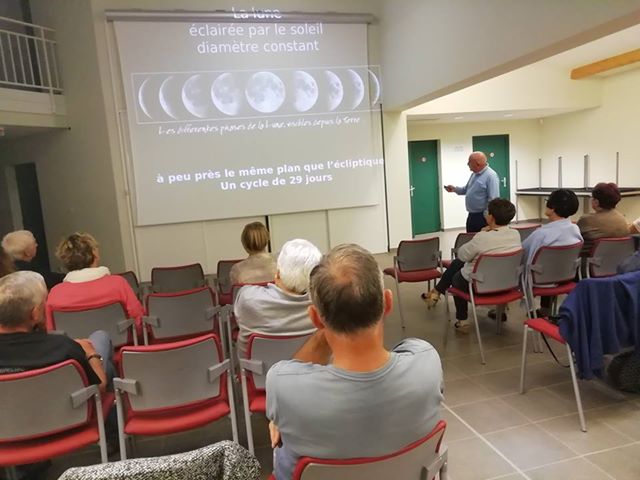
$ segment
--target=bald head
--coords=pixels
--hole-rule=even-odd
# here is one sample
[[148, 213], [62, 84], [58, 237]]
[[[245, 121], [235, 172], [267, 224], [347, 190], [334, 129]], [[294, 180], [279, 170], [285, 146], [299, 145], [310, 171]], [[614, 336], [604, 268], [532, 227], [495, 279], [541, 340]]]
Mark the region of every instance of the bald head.
[[477, 151], [472, 153], [469, 157], [468, 161], [468, 165], [469, 169], [475, 173], [479, 172], [487, 166], [487, 157], [483, 152]]

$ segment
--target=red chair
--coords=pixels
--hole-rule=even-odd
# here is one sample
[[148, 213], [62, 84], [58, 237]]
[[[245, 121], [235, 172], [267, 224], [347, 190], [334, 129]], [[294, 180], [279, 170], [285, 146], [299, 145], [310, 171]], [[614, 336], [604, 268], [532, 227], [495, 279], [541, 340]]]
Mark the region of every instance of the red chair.
[[222, 306], [233, 304], [232, 285], [230, 278], [230, 273], [233, 265], [242, 261], [239, 258], [234, 260], [220, 260], [217, 265], [216, 282], [216, 289], [218, 304]]
[[247, 357], [239, 360], [240, 364], [244, 413], [249, 451], [254, 454], [254, 446], [251, 419], [251, 413], [258, 413], [264, 414], [266, 410], [266, 394], [265, 387], [266, 375], [271, 366], [281, 360], [289, 360], [296, 353], [309, 338], [312, 334], [302, 335], [281, 336], [260, 334], [252, 334], [249, 338], [247, 348]]
[[198, 263], [186, 265], [167, 267], [156, 267], [151, 270], [151, 288], [153, 293], [170, 293], [190, 290], [202, 287], [206, 285], [204, 273], [202, 266]]
[[513, 224], [509, 227], [519, 232], [521, 238], [521, 242], [523, 242], [537, 229], [541, 227], [541, 224], [538, 223], [534, 224]]
[[[477, 336], [482, 364], [486, 364], [477, 315], [476, 306], [505, 306], [509, 303], [520, 299], [524, 296], [520, 288], [521, 282], [523, 250], [521, 249], [512, 252], [496, 254], [483, 254], [478, 257], [470, 277], [469, 293], [452, 287], [445, 292], [445, 302], [449, 313], [449, 303], [446, 295], [450, 294], [470, 302]], [[496, 315], [497, 326], [501, 324], [501, 315]], [[445, 332], [445, 346], [449, 328]], [[448, 323], [450, 319], [448, 314]]]
[[527, 352], [527, 336], [530, 329], [544, 336], [544, 338], [549, 338], [565, 346], [568, 356], [571, 376], [579, 418], [581, 431], [586, 432], [586, 426], [579, 388], [574, 363], [573, 355], [571, 349], [564, 339], [561, 335], [558, 326], [549, 322], [548, 320], [540, 318], [533, 318], [525, 321], [523, 344], [521, 369], [520, 384], [520, 393], [525, 394], [525, 376]]
[[475, 232], [464, 232], [457, 235], [454, 246], [451, 250], [451, 259], [447, 260], [442, 260], [442, 266], [448, 269], [452, 261], [457, 257], [457, 253], [461, 246], [467, 243], [475, 236]]
[[238, 438], [234, 398], [229, 369], [229, 360], [223, 360], [219, 338], [213, 334], [179, 342], [149, 346], [123, 347], [120, 371], [121, 377], [113, 379], [116, 393], [121, 459], [127, 459], [125, 438], [142, 435], [165, 435], [201, 427], [224, 417], [230, 417], [233, 439], [237, 443]]
[[612, 276], [617, 273], [616, 269], [625, 259], [634, 254], [635, 251], [634, 240], [630, 237], [608, 238], [604, 237], [595, 240], [589, 256], [586, 260], [588, 278], [594, 278]]
[[[441, 420], [430, 433], [421, 439], [392, 454], [373, 458], [341, 459], [323, 459], [303, 457], [298, 460], [292, 478], [294, 480], [387, 480], [395, 478], [405, 480], [433, 480], [438, 476], [440, 480], [447, 480], [447, 448], [442, 446], [442, 441], [447, 424]], [[272, 474], [271, 480], [276, 480]]]
[[138, 299], [142, 300], [142, 291], [140, 283], [135, 272], [131, 271], [125, 271], [127, 272], [118, 273], [119, 276], [125, 278], [136, 295]]
[[93, 444], [99, 444], [102, 463], [107, 462], [107, 450], [103, 419], [104, 415], [113, 404], [113, 395], [108, 393], [101, 402], [101, 396], [97, 385], [89, 385], [85, 372], [75, 360], [68, 360], [61, 363], [44, 368], [17, 373], [0, 375], [0, 409], [2, 416], [0, 423], [0, 467], [8, 467], [42, 461], [63, 455]]
[[397, 250], [397, 255], [393, 257], [394, 267], [384, 269], [384, 274], [393, 277], [395, 282], [402, 329], [405, 330], [405, 323], [400, 294], [399, 284], [405, 282], [415, 283], [416, 282], [427, 282], [429, 290], [431, 286], [431, 281], [441, 277], [441, 253], [439, 249], [440, 241], [438, 237], [421, 240], [411, 240], [401, 241]]

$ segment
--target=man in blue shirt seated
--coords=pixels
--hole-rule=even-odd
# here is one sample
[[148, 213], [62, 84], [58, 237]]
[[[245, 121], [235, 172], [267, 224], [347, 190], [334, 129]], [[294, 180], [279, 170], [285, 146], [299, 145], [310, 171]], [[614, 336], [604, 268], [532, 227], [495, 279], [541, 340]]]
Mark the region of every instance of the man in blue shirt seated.
[[[584, 241], [577, 225], [571, 222], [569, 217], [577, 212], [579, 205], [579, 200], [573, 191], [566, 189], [559, 189], [552, 192], [548, 198], [546, 204], [545, 214], [550, 222], [535, 230], [523, 243], [522, 246], [525, 252], [524, 261], [530, 265], [537, 251], [543, 246], [563, 246], [572, 245]], [[541, 301], [541, 307], [538, 311], [538, 316], [549, 316], [551, 312], [551, 306], [554, 296], [542, 296]]]
[[384, 349], [383, 318], [392, 310], [392, 293], [383, 287], [382, 274], [373, 256], [357, 245], [343, 245], [335, 248], [323, 257], [310, 275], [310, 293], [312, 304], [308, 311], [317, 331], [291, 360], [278, 362], [268, 371], [266, 383], [267, 407], [272, 445], [275, 449], [274, 460], [274, 473], [277, 480], [290, 480], [297, 461], [302, 456], [336, 459], [375, 457], [393, 453], [427, 435], [439, 421], [442, 396], [442, 368], [438, 353], [428, 342], [418, 339], [406, 339], [391, 351]]
[[486, 156], [483, 152], [473, 152], [469, 157], [467, 164], [472, 173], [466, 185], [462, 187], [458, 187], [451, 185], [447, 185], [444, 187], [447, 192], [454, 192], [459, 195], [465, 195], [465, 206], [468, 213], [466, 224], [466, 232], [478, 232], [487, 225], [485, 218], [485, 213], [489, 203], [493, 199], [499, 197], [499, 179], [497, 174], [488, 164]]

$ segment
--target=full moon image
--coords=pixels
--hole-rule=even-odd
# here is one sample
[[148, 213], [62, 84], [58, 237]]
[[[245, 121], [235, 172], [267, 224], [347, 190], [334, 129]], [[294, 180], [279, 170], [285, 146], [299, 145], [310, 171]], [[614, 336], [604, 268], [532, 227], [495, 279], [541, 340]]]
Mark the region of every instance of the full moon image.
[[359, 106], [363, 99], [365, 93], [363, 80], [357, 72], [349, 68], [347, 71], [350, 81], [350, 89], [352, 94], [350, 106], [351, 109], [355, 109]]
[[338, 107], [342, 101], [344, 96], [344, 87], [338, 76], [334, 72], [327, 70], [324, 71], [325, 79], [325, 85], [327, 97], [326, 99], [328, 110], [333, 111]]
[[182, 80], [178, 76], [172, 75], [165, 79], [162, 83], [159, 90], [159, 102], [165, 112], [174, 119], [179, 120], [188, 118], [189, 114], [185, 108], [181, 100]]
[[371, 101], [371, 105], [375, 105], [379, 101], [380, 97], [381, 89], [380, 83], [376, 75], [370, 70], [368, 70], [369, 78], [370, 95]]
[[285, 99], [285, 86], [281, 79], [273, 73], [264, 71], [253, 74], [247, 84], [245, 91], [245, 95], [250, 105], [256, 110], [262, 113], [273, 113], [281, 107]]
[[216, 113], [211, 100], [210, 91], [210, 78], [202, 74], [197, 74], [190, 77], [184, 84], [182, 88], [182, 101], [189, 112], [196, 117], [204, 119], [215, 117]]
[[211, 97], [214, 104], [218, 110], [227, 115], [234, 116], [238, 114], [241, 108], [242, 96], [241, 90], [237, 87], [235, 77], [230, 73], [222, 73], [213, 83], [211, 89]]
[[148, 119], [141, 118], [142, 121], [150, 119], [158, 121], [168, 119], [166, 112], [163, 109], [160, 104], [159, 95], [159, 90], [164, 78], [160, 76], [154, 75], [145, 79], [140, 86], [137, 95], [140, 108], [144, 114]]
[[294, 97], [293, 107], [299, 112], [305, 112], [311, 109], [317, 101], [318, 97], [318, 86], [316, 81], [312, 75], [304, 71], [295, 71], [293, 75]]

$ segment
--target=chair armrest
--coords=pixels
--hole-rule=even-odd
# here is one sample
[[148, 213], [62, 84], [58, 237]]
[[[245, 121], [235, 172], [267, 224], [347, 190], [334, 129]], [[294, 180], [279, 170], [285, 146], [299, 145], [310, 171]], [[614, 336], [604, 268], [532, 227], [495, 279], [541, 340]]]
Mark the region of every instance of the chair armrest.
[[87, 402], [91, 398], [99, 394], [99, 390], [97, 385], [90, 385], [74, 392], [70, 395], [71, 399], [72, 407], [77, 408]]
[[148, 294], [152, 293], [152, 284], [151, 281], [139, 282], [140, 292], [143, 297]]
[[160, 321], [159, 317], [155, 316], [143, 316], [142, 319], [143, 324], [149, 325], [157, 327], [160, 327]]
[[125, 392], [129, 394], [136, 395], [138, 394], [139, 384], [137, 380], [132, 379], [122, 378], [117, 377], [113, 379], [113, 385], [115, 389]]
[[123, 319], [125, 320], [118, 321], [117, 324], [117, 329], [118, 333], [122, 333], [126, 331], [129, 327], [133, 326], [134, 324], [135, 323], [133, 319]]
[[472, 280], [474, 280], [481, 283], [484, 281], [484, 275], [480, 274], [476, 272], [471, 272], [469, 275], [469, 279]]
[[[428, 467], [426, 467], [426, 476], [421, 478], [431, 479], [435, 477], [438, 472], [439, 473], [448, 460], [448, 447], [441, 443], [440, 450], [436, 456], [436, 457]], [[423, 466], [423, 471], [425, 468]]]
[[265, 363], [259, 360], [247, 359], [240, 358], [239, 361], [241, 368], [252, 372], [258, 375], [265, 375]]
[[229, 371], [230, 359], [225, 359], [224, 361], [208, 368], [208, 380], [211, 384], [220, 377], [225, 372]]
[[209, 321], [213, 319], [220, 311], [220, 307], [219, 306], [215, 306], [213, 307], [209, 307], [204, 310], [205, 321]]
[[213, 289], [216, 289], [217, 285], [217, 274], [215, 273], [210, 273], [212, 274], [207, 274], [204, 276], [205, 282], [205, 286], [207, 286]]
[[586, 262], [587, 260], [587, 266], [592, 265], [597, 266], [601, 266], [602, 259], [600, 258], [602, 257], [587, 257]]

